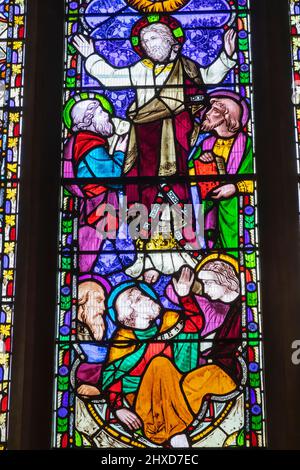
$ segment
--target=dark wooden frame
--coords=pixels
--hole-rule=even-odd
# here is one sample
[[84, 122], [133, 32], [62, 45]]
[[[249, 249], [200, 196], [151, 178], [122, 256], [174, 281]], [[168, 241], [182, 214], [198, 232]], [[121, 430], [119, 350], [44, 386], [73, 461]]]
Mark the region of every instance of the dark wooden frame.
[[[62, 87], [63, 41], [63, 25], [64, 17], [63, 0], [28, 0], [28, 28], [24, 125], [24, 140], [21, 183], [16, 296], [9, 445], [9, 449], [49, 449], [51, 444], [52, 398], [54, 366], [58, 208], [60, 181], [60, 144], [61, 126], [60, 122]], [[258, 170], [260, 230], [262, 277], [262, 300], [264, 331], [268, 445], [269, 449], [300, 449], [300, 408], [299, 404], [300, 368], [291, 363], [291, 343], [300, 337], [300, 274], [298, 200], [291, 83], [290, 45], [287, 0], [253, 0], [253, 14], [252, 18], [256, 129], [256, 149]]]

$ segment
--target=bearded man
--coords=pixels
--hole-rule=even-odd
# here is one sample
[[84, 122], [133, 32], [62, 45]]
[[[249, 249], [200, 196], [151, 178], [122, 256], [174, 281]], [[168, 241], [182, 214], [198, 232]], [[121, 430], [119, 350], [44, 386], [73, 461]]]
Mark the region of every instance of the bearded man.
[[[208, 247], [232, 249], [235, 251], [229, 253], [232, 257], [237, 257], [237, 249], [239, 245], [239, 203], [238, 196], [242, 194], [254, 194], [254, 184], [252, 180], [243, 179], [242, 175], [252, 175], [254, 170], [252, 139], [248, 135], [245, 129], [249, 119], [249, 109], [246, 101], [234, 92], [220, 90], [211, 94], [210, 104], [202, 124], [202, 132], [213, 134], [205, 139], [195, 153], [190, 164], [190, 175], [220, 175], [220, 181], [199, 183], [200, 190], [205, 212], [205, 228]], [[222, 182], [222, 175], [241, 175], [240, 181], [233, 183]]]
[[[89, 75], [99, 81], [105, 88], [116, 87], [123, 89], [128, 87], [136, 89], [136, 100], [130, 109], [128, 115], [132, 123], [129, 145], [125, 159], [124, 172], [128, 177], [143, 176], [160, 176], [187, 175], [187, 162], [190, 149], [190, 140], [193, 129], [193, 120], [190, 110], [190, 97], [194, 94], [201, 98], [203, 84], [216, 84], [222, 81], [236, 62], [232, 58], [235, 51], [236, 33], [231, 29], [226, 32], [224, 39], [224, 49], [219, 58], [209, 67], [205, 69], [180, 53], [184, 40], [184, 33], [180, 24], [174, 17], [156, 15], [156, 17], [143, 18], [137, 22], [132, 31], [132, 44], [142, 59], [132, 66], [124, 68], [116, 68], [107, 63], [105, 59], [95, 52], [93, 41], [79, 35], [74, 38], [73, 44], [85, 59], [85, 67]], [[131, 185], [127, 192], [128, 203], [140, 202], [150, 208], [160, 192], [160, 185], [144, 185], [140, 195], [138, 186]], [[175, 183], [172, 188], [179, 200], [184, 203], [189, 201], [188, 185]]]

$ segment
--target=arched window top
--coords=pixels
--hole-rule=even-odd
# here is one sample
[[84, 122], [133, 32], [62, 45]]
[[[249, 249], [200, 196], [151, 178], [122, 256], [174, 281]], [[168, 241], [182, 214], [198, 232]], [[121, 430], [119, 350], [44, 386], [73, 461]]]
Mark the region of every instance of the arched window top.
[[[292, 98], [294, 106], [295, 116], [295, 134], [297, 157], [297, 162], [298, 174], [300, 178], [299, 142], [300, 128], [300, 4], [298, 1], [290, 0], [290, 16], [291, 38], [292, 54], [293, 76], [293, 93]], [[300, 190], [300, 183], [299, 185], [299, 192]]]

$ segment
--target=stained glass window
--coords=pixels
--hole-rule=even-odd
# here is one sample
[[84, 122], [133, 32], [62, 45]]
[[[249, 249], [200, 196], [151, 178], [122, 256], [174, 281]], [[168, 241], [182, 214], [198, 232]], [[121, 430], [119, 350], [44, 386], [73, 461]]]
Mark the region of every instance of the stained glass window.
[[0, 334], [0, 450], [6, 449], [7, 440], [11, 372], [11, 353], [13, 322], [15, 282], [16, 248], [18, 208], [18, 196], [20, 169], [20, 154], [21, 148], [24, 62], [25, 14], [25, 0], [0, 0], [0, 141], [1, 156], [0, 209], [0, 257], [1, 289]]
[[254, 153], [253, 92], [251, 61], [251, 5], [245, 0], [86, 0], [66, 1], [62, 175], [57, 320], [55, 409], [53, 447], [119, 448], [176, 447], [263, 447], [265, 443], [264, 389], [263, 383], [256, 170]]
[[[290, 19], [292, 42], [292, 50], [293, 72], [293, 99], [295, 114], [295, 135], [297, 147], [297, 163], [298, 173], [300, 177], [300, 163], [299, 148], [300, 138], [299, 140], [300, 132], [300, 1], [290, 0]], [[299, 184], [299, 195], [300, 193], [300, 182]]]

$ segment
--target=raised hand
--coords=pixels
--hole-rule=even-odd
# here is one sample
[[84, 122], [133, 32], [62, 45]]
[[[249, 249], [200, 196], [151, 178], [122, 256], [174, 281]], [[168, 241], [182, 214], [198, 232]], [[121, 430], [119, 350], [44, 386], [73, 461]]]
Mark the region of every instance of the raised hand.
[[224, 39], [224, 46], [226, 54], [230, 57], [232, 57], [236, 50], [236, 42], [237, 34], [234, 29], [230, 28], [225, 34]]
[[142, 423], [140, 419], [137, 415], [126, 408], [123, 408], [116, 411], [116, 415], [119, 421], [124, 424], [131, 430], [137, 430], [141, 428], [142, 428]]
[[233, 184], [228, 184], [223, 186], [222, 186], [214, 190], [211, 196], [212, 198], [217, 200], [222, 199], [227, 199], [235, 195], [237, 191], [237, 189], [235, 185]]
[[95, 53], [95, 49], [93, 41], [89, 39], [82, 35], [77, 35], [73, 38], [73, 42], [72, 40], [74, 46], [82, 56], [86, 58]]
[[188, 267], [184, 267], [182, 270], [180, 277], [178, 281], [174, 278], [173, 279], [173, 284], [175, 291], [178, 295], [180, 297], [184, 297], [190, 294], [191, 289], [194, 282], [194, 278], [195, 278], [193, 271]]

